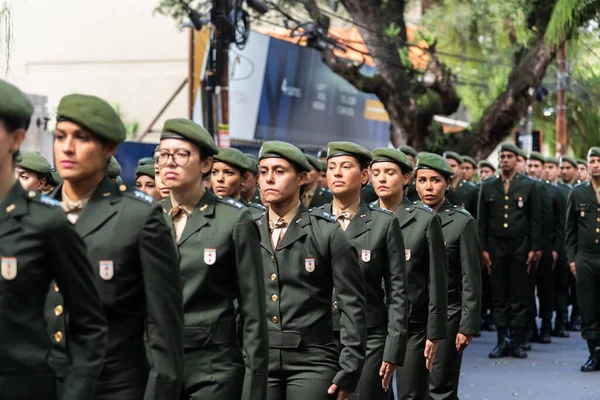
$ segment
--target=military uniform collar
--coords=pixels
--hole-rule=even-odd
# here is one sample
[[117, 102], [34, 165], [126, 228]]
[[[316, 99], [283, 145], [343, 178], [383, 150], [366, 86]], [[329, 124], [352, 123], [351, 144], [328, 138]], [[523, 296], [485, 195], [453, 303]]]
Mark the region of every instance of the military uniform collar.
[[298, 213], [301, 206], [301, 202], [298, 202], [296, 206], [292, 209], [284, 216], [280, 216], [273, 211], [269, 206], [269, 209], [267, 215], [269, 223], [272, 224], [276, 223], [281, 217], [287, 224], [289, 226], [294, 218]]
[[27, 192], [17, 180], [9, 191], [3, 201], [0, 202], [0, 206], [3, 209], [2, 214], [4, 218], [9, 216], [13, 217], [17, 217], [28, 213], [27, 197], [35, 197], [38, 193], [31, 191]]
[[339, 209], [336, 205], [334, 200], [332, 204], [331, 212], [334, 217], [337, 217], [340, 213], [345, 212], [350, 214], [352, 220], [355, 215], [356, 215], [361, 205], [361, 201], [360, 196], [358, 199], [344, 210]]

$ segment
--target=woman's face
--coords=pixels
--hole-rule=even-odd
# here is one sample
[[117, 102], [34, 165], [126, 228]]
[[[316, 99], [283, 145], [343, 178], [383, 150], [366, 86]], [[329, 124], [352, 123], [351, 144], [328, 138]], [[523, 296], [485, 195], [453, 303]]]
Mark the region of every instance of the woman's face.
[[176, 190], [186, 188], [201, 182], [202, 176], [209, 171], [212, 163], [212, 157], [208, 157], [201, 159], [199, 148], [193, 144], [187, 141], [178, 139], [165, 139], [161, 141], [160, 148], [158, 155], [158, 164], [160, 171], [161, 182], [170, 190]]
[[211, 186], [215, 194], [219, 196], [227, 196], [236, 199], [240, 196], [241, 191], [246, 179], [246, 175], [241, 174], [240, 170], [226, 163], [218, 161], [215, 161], [212, 167], [211, 176]]
[[140, 175], [136, 180], [136, 188], [141, 191], [153, 198], [154, 200], [158, 201], [162, 200], [161, 194], [160, 194], [154, 179], [146, 175]]

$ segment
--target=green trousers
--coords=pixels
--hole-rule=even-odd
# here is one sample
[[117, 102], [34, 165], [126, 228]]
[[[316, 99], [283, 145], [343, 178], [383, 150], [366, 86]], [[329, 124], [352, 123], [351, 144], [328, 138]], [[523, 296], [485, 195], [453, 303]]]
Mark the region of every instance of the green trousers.
[[582, 337], [586, 340], [600, 339], [600, 265], [599, 254], [587, 254], [579, 252], [575, 258], [576, 274], [577, 300], [582, 322]]
[[409, 323], [407, 348], [404, 365], [396, 369], [396, 382], [397, 380], [396, 391], [398, 400], [423, 400], [427, 399], [429, 372], [426, 368], [426, 360], [424, 356], [424, 352], [426, 343], [426, 323]]
[[387, 330], [384, 326], [383, 328], [372, 328], [367, 331], [367, 347], [365, 363], [361, 375], [356, 391], [350, 395], [349, 400], [386, 400], [391, 398], [392, 391], [391, 389], [392, 385], [390, 381], [390, 390], [386, 393], [382, 387], [382, 378], [379, 374], [383, 356], [387, 334]]
[[458, 388], [462, 358], [462, 355], [459, 356], [456, 349], [455, 340], [457, 334], [458, 334], [461, 317], [461, 303], [457, 304], [452, 304], [448, 306], [448, 331], [447, 339], [441, 341], [434, 360], [433, 369], [429, 377], [429, 394], [431, 400], [454, 400], [458, 399]]

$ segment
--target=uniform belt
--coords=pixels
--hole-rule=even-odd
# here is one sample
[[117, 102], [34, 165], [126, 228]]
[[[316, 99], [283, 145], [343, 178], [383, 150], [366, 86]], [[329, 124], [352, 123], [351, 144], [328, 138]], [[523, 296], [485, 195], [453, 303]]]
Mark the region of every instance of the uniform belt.
[[278, 349], [293, 348], [297, 348], [316, 345], [321, 345], [331, 343], [333, 342], [333, 329], [331, 324], [327, 323], [313, 328], [297, 331], [269, 331], [269, 347]]
[[579, 253], [588, 254], [600, 254], [600, 246], [596, 245], [585, 246], [579, 245], [578, 244], [577, 249]]
[[235, 320], [228, 320], [212, 324], [195, 326], [191, 327], [185, 327], [184, 336], [184, 348], [199, 348], [206, 347], [210, 345], [215, 345], [229, 343], [237, 341], [236, 330], [236, 324]]

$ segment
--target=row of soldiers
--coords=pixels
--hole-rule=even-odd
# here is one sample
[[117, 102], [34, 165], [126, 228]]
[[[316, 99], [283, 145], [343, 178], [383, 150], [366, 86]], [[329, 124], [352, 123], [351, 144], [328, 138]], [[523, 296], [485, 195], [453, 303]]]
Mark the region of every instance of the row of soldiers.
[[[34, 107], [19, 89], [0, 80], [0, 338], [0, 396], [3, 400], [54, 399], [315, 399], [389, 399], [393, 390], [400, 399], [456, 398], [462, 353], [480, 329], [481, 268], [477, 222], [464, 208], [451, 204], [445, 196], [454, 173], [442, 156], [424, 153], [415, 164], [404, 152], [383, 147], [371, 152], [351, 142], [330, 142], [326, 153], [328, 190], [318, 189], [317, 162], [289, 143], [273, 141], [262, 144], [257, 163], [235, 149], [219, 149], [206, 129], [186, 119], [170, 119], [163, 126], [159, 148], [137, 171], [137, 185], [155, 197], [128, 187], [106, 173], [119, 144], [125, 140], [125, 127], [113, 107], [97, 97], [78, 94], [63, 97], [58, 107], [53, 151], [58, 178], [49, 183], [47, 161], [32, 153], [20, 152]], [[422, 201], [409, 202], [404, 191], [413, 176]], [[247, 201], [242, 192], [255, 193], [257, 179], [263, 206]], [[376, 193], [374, 205], [360, 198], [370, 188]], [[324, 205], [309, 209], [313, 200], [331, 195]], [[38, 193], [52, 183], [56, 185], [48, 196]], [[202, 184], [209, 175], [212, 191]], [[36, 161], [46, 169], [37, 174]], [[40, 180], [30, 187], [29, 178]]]

